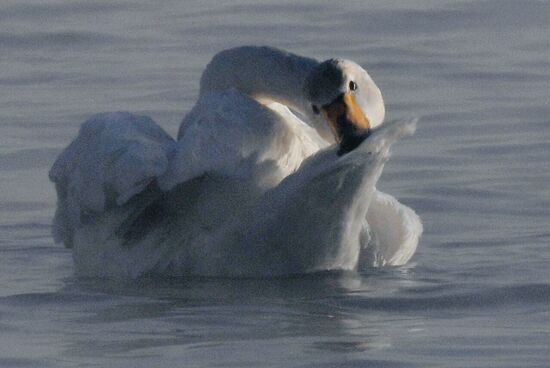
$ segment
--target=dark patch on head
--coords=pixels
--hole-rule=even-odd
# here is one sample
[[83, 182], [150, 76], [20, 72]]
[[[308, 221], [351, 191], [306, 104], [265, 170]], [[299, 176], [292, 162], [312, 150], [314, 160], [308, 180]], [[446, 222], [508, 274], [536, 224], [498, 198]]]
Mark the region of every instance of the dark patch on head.
[[344, 82], [344, 77], [341, 66], [342, 60], [338, 59], [329, 59], [318, 65], [307, 77], [304, 87], [304, 91], [307, 98], [311, 101], [325, 101], [331, 96], [323, 95], [330, 91], [338, 91], [340, 87]]

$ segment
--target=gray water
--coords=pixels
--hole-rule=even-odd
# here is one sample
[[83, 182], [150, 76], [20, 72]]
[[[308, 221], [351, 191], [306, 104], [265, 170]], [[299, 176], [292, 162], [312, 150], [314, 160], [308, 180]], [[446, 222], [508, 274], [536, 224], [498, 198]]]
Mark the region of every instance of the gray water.
[[[4, 0], [0, 5], [0, 313], [0, 367], [550, 367], [550, 1], [371, 1], [341, 2], [243, 1], [60, 1]], [[46, 173], [59, 151], [74, 138], [82, 121], [96, 112], [125, 110], [149, 115], [173, 135], [182, 118], [195, 102], [200, 73], [213, 54], [225, 48], [244, 44], [266, 44], [322, 59], [341, 55], [365, 65], [385, 95], [388, 119], [420, 116], [417, 134], [397, 144], [378, 186], [418, 211], [426, 229], [414, 259], [405, 267], [369, 270], [361, 273], [333, 273], [271, 280], [149, 279], [119, 284], [103, 280], [79, 280], [74, 277], [70, 252], [52, 241], [49, 229], [55, 206], [55, 193]]]

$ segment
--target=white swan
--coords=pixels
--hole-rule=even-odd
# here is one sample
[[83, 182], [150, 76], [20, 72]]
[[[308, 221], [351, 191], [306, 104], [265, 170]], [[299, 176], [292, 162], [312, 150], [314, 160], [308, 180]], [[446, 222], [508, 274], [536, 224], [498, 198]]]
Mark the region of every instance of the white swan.
[[392, 142], [414, 131], [414, 121], [391, 122], [380, 126], [384, 117], [384, 105], [380, 91], [365, 70], [351, 61], [336, 59], [320, 62], [268, 47], [242, 47], [224, 51], [216, 55], [203, 73], [198, 103], [182, 122], [176, 142], [149, 118], [126, 113], [102, 113], [83, 123], [78, 136], [60, 155], [50, 171], [50, 178], [56, 185], [58, 199], [53, 228], [54, 239], [72, 249], [77, 273], [84, 276], [137, 277], [144, 274], [232, 276], [270, 276], [329, 270], [352, 270], [363, 265], [400, 265], [408, 262], [416, 248], [423, 226], [414, 211], [375, 189]]

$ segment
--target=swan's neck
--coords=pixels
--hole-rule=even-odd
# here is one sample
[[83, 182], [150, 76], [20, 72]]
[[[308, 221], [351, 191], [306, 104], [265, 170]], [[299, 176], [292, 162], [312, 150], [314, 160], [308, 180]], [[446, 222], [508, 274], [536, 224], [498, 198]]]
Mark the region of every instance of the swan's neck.
[[269, 100], [281, 103], [304, 114], [308, 111], [309, 104], [303, 93], [304, 82], [309, 73], [320, 63], [316, 60], [303, 57], [270, 47], [260, 47], [246, 46], [223, 51], [217, 54], [208, 65], [202, 76], [200, 94], [234, 88], [259, 100]]

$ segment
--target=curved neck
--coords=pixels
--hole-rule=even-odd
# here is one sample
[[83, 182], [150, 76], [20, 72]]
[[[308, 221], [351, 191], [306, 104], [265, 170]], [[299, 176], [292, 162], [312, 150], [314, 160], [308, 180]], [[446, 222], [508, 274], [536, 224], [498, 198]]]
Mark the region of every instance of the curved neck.
[[210, 92], [219, 91], [234, 88], [257, 99], [268, 99], [283, 104], [302, 113], [307, 111], [309, 104], [303, 93], [303, 88], [306, 77], [320, 63], [313, 59], [303, 57], [270, 47], [264, 47], [244, 46], [223, 51], [215, 55], [206, 68], [201, 78], [200, 95]]

